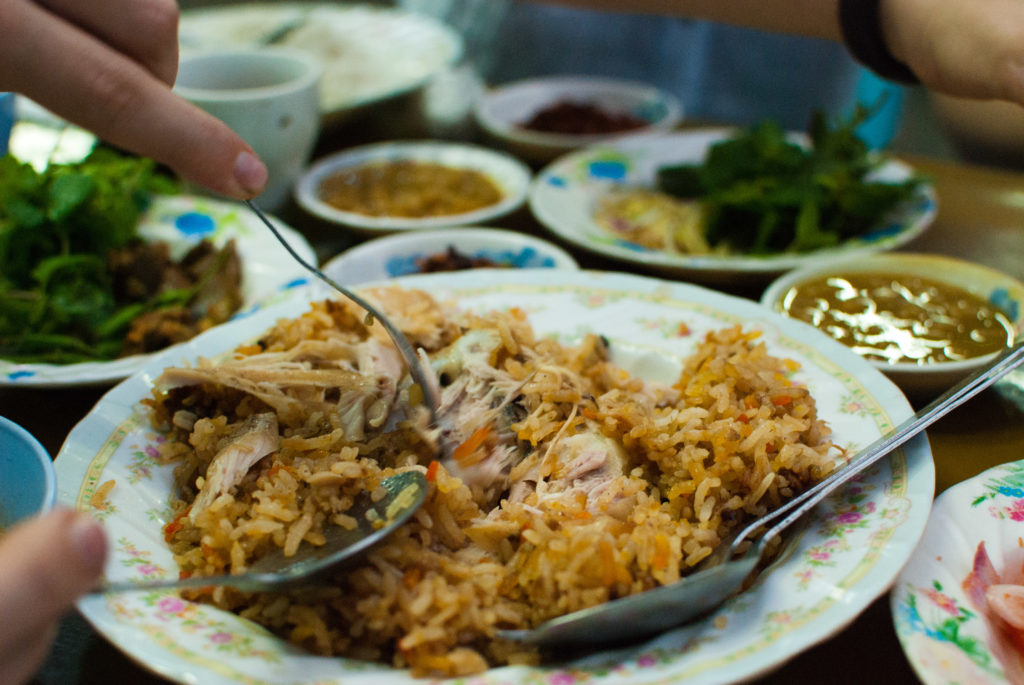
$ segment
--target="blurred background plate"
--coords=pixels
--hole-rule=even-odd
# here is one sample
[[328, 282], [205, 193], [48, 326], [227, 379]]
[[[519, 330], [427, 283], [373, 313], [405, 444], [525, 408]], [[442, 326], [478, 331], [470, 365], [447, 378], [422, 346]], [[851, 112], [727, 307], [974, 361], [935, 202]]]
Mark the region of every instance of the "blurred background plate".
[[[289, 291], [308, 284], [308, 272], [294, 260], [252, 212], [242, 204], [186, 195], [156, 196], [139, 223], [139, 234], [144, 240], [168, 242], [172, 258], [180, 259], [189, 248], [206, 237], [219, 247], [234, 238], [242, 267], [242, 305], [233, 318], [242, 318], [286, 296]], [[142, 354], [106, 361], [94, 361], [68, 364], [14, 363], [0, 359], [0, 390], [4, 386], [56, 387], [106, 384], [121, 380], [140, 369], [154, 355]], [[307, 261], [315, 264], [315, 253], [303, 236], [277, 220], [276, 225], [295, 250]]]
[[576, 261], [561, 248], [545, 240], [513, 231], [486, 227], [461, 227], [457, 228], [403, 233], [374, 239], [347, 250], [329, 261], [321, 268], [330, 277], [341, 284], [355, 284], [423, 272], [425, 261], [444, 257], [452, 248], [459, 257], [471, 260], [485, 260], [500, 268], [534, 269], [543, 268], [579, 269]]
[[325, 124], [337, 124], [370, 106], [412, 91], [455, 63], [463, 52], [462, 38], [444, 23], [426, 15], [362, 3], [315, 3], [265, 2], [234, 4], [191, 10], [182, 13], [179, 29], [179, 43], [183, 51], [234, 46], [285, 45], [305, 50], [319, 57], [323, 65], [321, 100]]
[[[733, 135], [734, 129], [698, 130], [622, 140], [590, 147], [561, 157], [542, 170], [533, 181], [529, 196], [529, 205], [536, 218], [556, 236], [591, 252], [621, 261], [632, 267], [704, 284], [732, 286], [743, 283], [764, 284], [785, 271], [824, 259], [867, 254], [896, 248], [918, 236], [930, 226], [937, 214], [937, 201], [933, 186], [926, 183], [921, 185], [910, 200], [897, 207], [881, 225], [858, 238], [846, 241], [835, 247], [799, 253], [777, 253], [760, 256], [738, 255], [688, 255], [647, 248], [624, 240], [599, 224], [594, 217], [600, 199], [614, 189], [634, 188], [655, 189], [657, 170], [662, 166], [701, 163], [712, 145]], [[908, 179], [914, 171], [909, 166], [896, 160], [889, 160], [876, 173], [879, 180], [898, 181]]]
[[[316, 160], [296, 184], [295, 199], [302, 209], [324, 222], [366, 234], [379, 234], [480, 224], [511, 213], [524, 205], [532, 175], [529, 168], [513, 156], [481, 146], [466, 143], [427, 140], [391, 141], [350, 148]], [[495, 199], [489, 204], [458, 213], [430, 214], [425, 216], [372, 214], [340, 209], [326, 201], [324, 187], [334, 182], [339, 188], [362, 184], [356, 196], [362, 204], [372, 203], [379, 208], [416, 206], [434, 209], [445, 204], [446, 199], [464, 203], [483, 185], [491, 185], [490, 193]], [[408, 169], [401, 172], [384, 172], [371, 189], [367, 181], [344, 177], [361, 169], [392, 167], [402, 164], [439, 166], [472, 178], [448, 179], [442, 183], [434, 169], [434, 177]]]

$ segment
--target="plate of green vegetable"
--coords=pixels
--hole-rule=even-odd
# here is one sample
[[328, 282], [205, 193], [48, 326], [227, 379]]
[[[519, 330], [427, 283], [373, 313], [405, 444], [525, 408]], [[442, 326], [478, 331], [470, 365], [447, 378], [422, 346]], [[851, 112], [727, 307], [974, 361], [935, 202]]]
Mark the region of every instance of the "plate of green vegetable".
[[[307, 274], [244, 205], [180, 193], [175, 180], [160, 173], [151, 160], [124, 155], [99, 147], [83, 160], [67, 164], [51, 164], [40, 170], [9, 155], [0, 159], [0, 386], [50, 387], [112, 383], [133, 374], [155, 353], [225, 321], [249, 315], [308, 283]], [[315, 261], [313, 250], [299, 233], [282, 225], [286, 238], [305, 260]]]
[[528, 196], [532, 213], [555, 235], [588, 251], [663, 274], [709, 284], [765, 283], [783, 272], [823, 258], [858, 255], [893, 249], [912, 240], [928, 228], [938, 211], [935, 187], [907, 164], [868, 149], [854, 131], [865, 115], [861, 112], [833, 126], [820, 114], [807, 132], [784, 131], [770, 120], [744, 129], [729, 128], [697, 129], [598, 145], [560, 157], [537, 175]]

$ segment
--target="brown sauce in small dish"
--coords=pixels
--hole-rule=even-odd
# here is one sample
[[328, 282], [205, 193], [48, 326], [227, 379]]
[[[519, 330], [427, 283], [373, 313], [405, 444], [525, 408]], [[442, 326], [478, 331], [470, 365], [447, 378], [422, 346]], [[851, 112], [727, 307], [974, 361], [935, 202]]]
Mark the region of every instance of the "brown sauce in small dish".
[[1013, 343], [1013, 326], [1006, 313], [982, 298], [962, 288], [919, 276], [877, 273], [855, 273], [824, 276], [793, 287], [782, 298], [780, 308], [788, 316], [810, 323], [870, 360], [898, 363], [930, 364], [974, 358], [997, 352]]
[[363, 215], [420, 218], [455, 215], [473, 211], [496, 204], [503, 199], [502, 192], [494, 182], [482, 172], [472, 169], [451, 167], [431, 162], [403, 160], [394, 162], [376, 162], [343, 169], [326, 178], [321, 184], [319, 192], [322, 201], [338, 209]]

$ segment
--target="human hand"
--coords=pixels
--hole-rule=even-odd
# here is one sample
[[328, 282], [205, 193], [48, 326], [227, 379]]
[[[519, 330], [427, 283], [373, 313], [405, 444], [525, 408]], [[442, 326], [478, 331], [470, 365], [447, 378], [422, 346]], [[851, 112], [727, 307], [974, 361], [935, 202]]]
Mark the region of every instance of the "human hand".
[[16, 525], [0, 538], [0, 683], [20, 683], [28, 680], [46, 657], [60, 619], [79, 595], [96, 586], [104, 565], [107, 547], [105, 534], [101, 526], [87, 515], [61, 509]]
[[1024, 4], [1017, 0], [974, 0], [967, 2], [952, 0], [881, 0], [880, 10], [884, 34], [889, 48], [895, 57], [907, 64], [926, 87], [950, 95], [968, 98], [1009, 100], [1024, 105]]
[[3, 0], [0, 4], [0, 89], [22, 93], [51, 111], [91, 131], [109, 143], [166, 164], [187, 179], [239, 200], [257, 195], [267, 183], [267, 170], [249, 146], [222, 122], [172, 93], [178, 62], [178, 7], [175, 0], [104, 0], [98, 3], [75, 0]]

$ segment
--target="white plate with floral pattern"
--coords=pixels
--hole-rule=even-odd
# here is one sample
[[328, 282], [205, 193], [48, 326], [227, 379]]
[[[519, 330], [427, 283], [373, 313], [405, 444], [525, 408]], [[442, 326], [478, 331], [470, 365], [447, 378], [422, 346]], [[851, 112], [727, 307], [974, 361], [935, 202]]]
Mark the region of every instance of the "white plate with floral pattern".
[[[704, 620], [645, 643], [537, 667], [513, 666], [494, 669], [460, 682], [477, 685], [571, 683], [724, 683], [745, 680], [776, 668], [791, 657], [841, 630], [889, 587], [924, 530], [933, 494], [934, 469], [927, 440], [921, 437], [865, 473], [818, 508], [803, 535], [753, 587]], [[640, 375], [670, 378], [706, 331], [738, 324], [762, 331], [770, 352], [796, 360], [803, 366], [792, 378], [811, 387], [821, 414], [832, 424], [837, 444], [856, 450], [912, 413], [899, 389], [855, 354], [808, 326], [782, 318], [757, 304], [693, 286], [622, 274], [553, 270], [476, 270], [405, 277], [396, 282], [424, 289], [473, 311], [517, 307], [527, 312], [536, 331], [570, 344], [591, 330], [607, 337], [617, 361]], [[174, 576], [177, 572], [160, 530], [168, 518], [172, 467], [157, 464], [154, 445], [162, 439], [147, 423], [139, 400], [150, 395], [152, 379], [166, 366], [221, 353], [258, 335], [282, 315], [296, 316], [306, 303], [297, 299], [216, 328], [158, 359], [108, 393], [72, 433], [56, 458], [60, 502], [96, 514], [108, 527], [113, 552], [106, 572], [111, 579]], [[168, 592], [141, 592], [128, 595], [84, 598], [78, 606], [94, 627], [121, 649], [162, 676], [179, 682], [226, 683], [416, 683], [409, 673], [380, 664], [309, 655], [235, 615], [181, 599]], [[113, 479], [115, 484], [107, 497], [91, 504], [96, 488]]]
[[[702, 163], [710, 147], [734, 134], [735, 130], [714, 128], [626, 139], [594, 146], [560, 157], [536, 175], [530, 189], [529, 205], [536, 218], [558, 237], [593, 253], [666, 275], [709, 284], [734, 284], [740, 282], [767, 282], [785, 271], [826, 259], [867, 254], [896, 248], [918, 236], [931, 225], [937, 213], [937, 201], [933, 185], [922, 183], [910, 199], [900, 205], [875, 228], [860, 237], [846, 241], [835, 247], [800, 253], [781, 253], [762, 255], [689, 255], [648, 248], [625, 240], [600, 224], [594, 217], [600, 200], [611, 190], [624, 187], [654, 189], [658, 170], [661, 166]], [[896, 160], [888, 160], [872, 174], [880, 180], [895, 182], [905, 180], [914, 172], [910, 166]]]
[[[234, 238], [243, 269], [242, 282], [243, 305], [233, 318], [247, 317], [262, 307], [289, 295], [288, 291], [309, 284], [308, 272], [289, 255], [272, 234], [248, 208], [241, 204], [187, 195], [156, 196], [140, 220], [139, 235], [148, 241], [165, 241], [170, 245], [172, 258], [180, 258], [192, 246], [205, 238], [220, 246]], [[107, 384], [122, 380], [141, 369], [154, 355], [132, 355], [114, 360], [67, 364], [15, 363], [0, 359], [0, 386], [62, 387]], [[315, 253], [304, 236], [277, 220], [277, 225], [288, 242], [306, 261], [315, 261]]]
[[1007, 674], [1007, 657], [1013, 656], [962, 584], [971, 571], [979, 543], [983, 543], [995, 570], [1002, 575], [1020, 573], [1021, 540], [1024, 536], [1024, 460], [994, 467], [945, 491], [937, 498], [921, 543], [899, 576], [891, 595], [891, 606], [897, 634], [909, 661], [922, 681], [928, 685], [1002, 685], [1020, 681], [1020, 666], [1010, 663], [1011, 671], [1016, 669], [1017, 680]]

